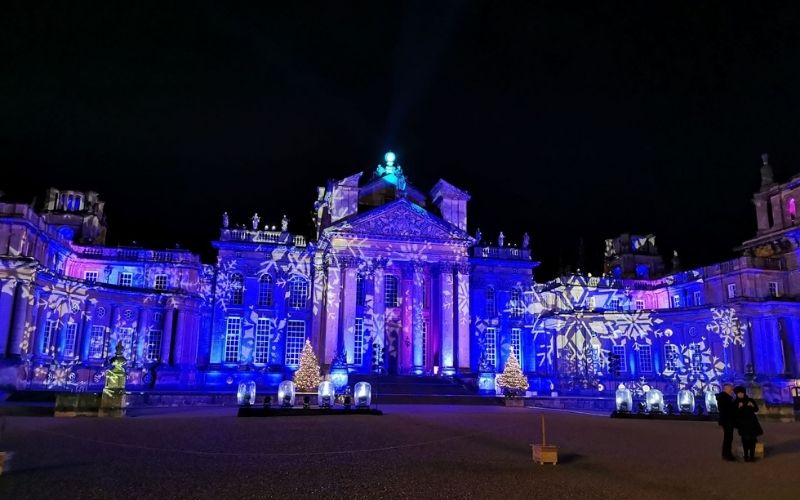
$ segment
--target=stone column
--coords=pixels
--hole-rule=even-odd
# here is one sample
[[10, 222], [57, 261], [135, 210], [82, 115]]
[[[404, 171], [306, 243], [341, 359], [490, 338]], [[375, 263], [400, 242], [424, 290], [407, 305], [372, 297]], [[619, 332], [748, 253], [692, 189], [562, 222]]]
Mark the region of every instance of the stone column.
[[149, 318], [146, 310], [140, 307], [138, 310], [136, 332], [136, 338], [133, 339], [132, 354], [133, 360], [131, 360], [131, 364], [141, 365], [145, 360], [146, 348], [148, 333], [147, 322]]
[[166, 365], [172, 365], [172, 360], [170, 359], [173, 333], [173, 326], [175, 309], [169, 303], [165, 309], [164, 320], [164, 325], [162, 331], [161, 362]]
[[347, 363], [350, 365], [354, 363], [354, 339], [356, 304], [356, 278], [357, 270], [354, 266], [355, 262], [345, 262], [340, 272], [343, 277], [343, 317], [341, 323], [344, 329], [341, 333], [344, 343], [344, 347], [347, 353]]
[[177, 310], [178, 317], [177, 324], [174, 334], [175, 336], [175, 341], [174, 364], [181, 365], [192, 364], [192, 359], [187, 359], [189, 349], [187, 345], [187, 341], [190, 335], [189, 328], [190, 324], [189, 311], [184, 307]]
[[397, 343], [398, 372], [406, 373], [411, 370], [413, 363], [412, 349], [413, 323], [412, 292], [413, 286], [413, 271], [409, 263], [402, 263], [400, 267], [401, 273], [400, 291], [401, 295], [401, 318], [402, 324]]
[[79, 358], [85, 363], [90, 361], [89, 356], [93, 326], [93, 322], [96, 306], [89, 300], [85, 301], [84, 313], [84, 317], [81, 340], [79, 344]]
[[338, 339], [339, 321], [340, 294], [341, 290], [340, 270], [337, 264], [331, 262], [328, 265], [328, 269], [325, 312], [324, 332], [323, 339], [325, 347], [324, 350], [325, 359], [333, 360], [336, 356]]
[[0, 282], [0, 358], [5, 357], [10, 350], [9, 341], [12, 323], [12, 309], [14, 302], [14, 298], [16, 290], [16, 280], [10, 278]]
[[[34, 311], [34, 307], [38, 304], [38, 300], [33, 300], [33, 308], [29, 304], [25, 292], [25, 287], [30, 285], [18, 280], [16, 286], [14, 302], [14, 313], [11, 329], [11, 338], [8, 352], [17, 355], [22, 354], [21, 346], [25, 335], [26, 326], [28, 326], [28, 316]], [[35, 335], [31, 332], [28, 340], [28, 347], [27, 351], [30, 353], [37, 353], [34, 347]]]
[[457, 330], [458, 334], [456, 342], [457, 362], [458, 370], [464, 372], [468, 372], [470, 368], [470, 313], [469, 306], [470, 302], [469, 297], [469, 264], [459, 264], [457, 267], [456, 279], [457, 295], [457, 300], [454, 305], [457, 309]]
[[315, 350], [321, 366], [329, 364], [331, 360], [325, 358], [324, 339], [324, 334], [325, 316], [324, 312], [325, 274], [325, 269], [322, 263], [317, 263], [314, 267], [314, 271], [312, 285], [312, 312], [310, 336], [311, 343]]
[[[374, 263], [373, 280], [373, 325], [374, 331], [373, 333], [374, 339], [373, 343], [376, 343], [385, 349], [385, 308], [384, 285], [384, 279], [385, 261], [380, 261], [376, 259]], [[385, 363], [387, 354], [384, 350], [384, 361]]]
[[420, 375], [424, 373], [425, 365], [423, 346], [423, 305], [424, 267], [421, 262], [413, 262], [412, 289], [412, 331], [413, 353], [413, 367], [414, 373]]
[[454, 327], [454, 309], [453, 304], [455, 295], [453, 288], [454, 282], [452, 264], [441, 263], [439, 267], [439, 311], [441, 339], [441, 355], [440, 364], [443, 375], [453, 375], [455, 371], [455, 367], [454, 362], [455, 358]]

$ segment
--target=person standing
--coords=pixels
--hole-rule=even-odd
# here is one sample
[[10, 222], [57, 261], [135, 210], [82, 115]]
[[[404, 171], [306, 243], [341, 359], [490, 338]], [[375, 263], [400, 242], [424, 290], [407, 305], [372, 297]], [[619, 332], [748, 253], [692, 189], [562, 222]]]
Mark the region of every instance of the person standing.
[[755, 462], [755, 450], [757, 439], [763, 432], [757, 417], [758, 407], [756, 401], [746, 395], [746, 389], [742, 386], [737, 386], [734, 390], [736, 397], [734, 401], [735, 407], [735, 424], [741, 437], [744, 454], [744, 460], [747, 462]]
[[718, 408], [718, 422], [723, 430], [722, 453], [722, 459], [729, 461], [736, 461], [732, 451], [732, 445], [736, 414], [735, 407], [735, 395], [733, 385], [729, 383], [724, 384], [722, 392], [718, 393], [716, 397]]

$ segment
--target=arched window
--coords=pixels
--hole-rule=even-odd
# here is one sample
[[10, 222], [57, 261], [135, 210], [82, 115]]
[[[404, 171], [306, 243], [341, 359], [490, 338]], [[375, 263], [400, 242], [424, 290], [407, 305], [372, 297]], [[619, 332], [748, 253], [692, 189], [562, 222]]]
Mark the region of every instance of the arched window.
[[494, 287], [486, 287], [485, 296], [485, 313], [488, 318], [492, 318], [496, 317], [496, 306], [495, 291]]
[[239, 273], [233, 273], [230, 278], [231, 298], [231, 305], [242, 305], [244, 296], [244, 284], [243, 275]]
[[390, 275], [386, 275], [384, 278], [384, 291], [385, 307], [398, 307], [399, 303], [398, 298], [398, 280], [396, 276]]
[[271, 307], [273, 304], [273, 295], [272, 278], [269, 274], [265, 274], [260, 277], [259, 284], [258, 299], [257, 304], [261, 307]]
[[289, 282], [289, 307], [296, 309], [298, 309], [306, 307], [307, 301], [309, 294], [309, 284], [307, 280], [301, 277], [295, 276]]

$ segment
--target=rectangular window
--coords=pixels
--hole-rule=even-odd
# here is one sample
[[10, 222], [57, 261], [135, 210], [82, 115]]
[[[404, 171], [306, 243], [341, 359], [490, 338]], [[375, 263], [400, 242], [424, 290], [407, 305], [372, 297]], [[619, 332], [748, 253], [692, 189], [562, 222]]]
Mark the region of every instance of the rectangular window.
[[613, 311], [621, 311], [621, 304], [619, 299], [611, 299], [610, 304], [610, 309]]
[[490, 287], [486, 289], [485, 296], [486, 302], [485, 306], [485, 311], [487, 318], [493, 318], [497, 316], [496, 309], [496, 305], [495, 292], [494, 288]]
[[285, 365], [294, 367], [298, 365], [301, 352], [302, 352], [305, 340], [305, 322], [298, 320], [289, 320], [287, 325], [286, 342], [286, 348]]
[[690, 343], [689, 347], [692, 353], [691, 357], [691, 361], [690, 370], [693, 375], [699, 375], [702, 371], [702, 354], [697, 343]]
[[693, 305], [697, 306], [702, 305], [702, 299], [701, 292], [699, 291], [694, 291], [693, 294]]
[[769, 292], [769, 296], [775, 298], [779, 297], [778, 282], [769, 282], [768, 285]]
[[618, 373], [627, 373], [627, 366], [626, 351], [625, 346], [621, 345], [616, 345], [612, 347], [612, 353], [616, 358], [616, 362], [615, 371]]
[[425, 320], [423, 320], [422, 325], [422, 349], [423, 365], [427, 364], [428, 354], [428, 322]]
[[397, 277], [390, 275], [386, 275], [384, 278], [384, 297], [385, 307], [398, 307], [399, 304], [398, 299], [398, 281]]
[[651, 346], [647, 345], [639, 346], [638, 354], [639, 360], [639, 368], [640, 372], [644, 373], [648, 373], [653, 371], [652, 360], [652, 355]]
[[589, 308], [587, 309], [592, 311], [596, 308], [595, 297], [589, 297], [587, 303], [588, 307]]
[[102, 359], [106, 358], [105, 337], [106, 328], [103, 326], [96, 325], [92, 326], [89, 349], [89, 359]]
[[118, 284], [121, 286], [128, 287], [132, 286], [132, 273], [120, 273], [119, 276], [118, 280]]
[[300, 309], [306, 307], [309, 291], [309, 283], [305, 278], [295, 277], [290, 282], [290, 286], [289, 307], [296, 309]]
[[[117, 329], [117, 342], [121, 342], [123, 346], [123, 354], [127, 359], [130, 364], [134, 361], [134, 353], [132, 349], [132, 343], [134, 331], [134, 328], [128, 327], [121, 327]], [[116, 344], [114, 344], [113, 348], [116, 348]]]
[[364, 339], [364, 322], [363, 318], [355, 318], [354, 335], [354, 363], [357, 365], [361, 365], [363, 362], [364, 346], [363, 347]]
[[67, 324], [65, 341], [64, 344], [64, 356], [69, 357], [74, 357], [77, 337], [77, 333], [78, 323], [71, 322]]
[[727, 296], [730, 300], [736, 297], [736, 287], [735, 283], [731, 283], [727, 284]]
[[601, 373], [603, 367], [602, 364], [602, 351], [601, 347], [597, 346], [591, 348], [592, 363], [592, 367], [595, 374]]
[[58, 320], [47, 320], [45, 324], [44, 334], [43, 338], [42, 347], [42, 354], [51, 354], [50, 350], [57, 333], [58, 325]]
[[231, 316], [231, 317], [226, 318], [226, 332], [225, 339], [224, 362], [229, 363], [238, 363], [239, 359], [239, 350], [242, 325], [242, 317]]
[[271, 322], [269, 318], [261, 317], [257, 319], [255, 334], [255, 342], [254, 363], [267, 364], [269, 363], [270, 342], [271, 330]]
[[155, 276], [154, 287], [157, 290], [166, 290], [167, 288], [167, 275], [163, 274], [160, 274]]
[[150, 329], [147, 334], [146, 345], [145, 358], [147, 362], [154, 362], [159, 360], [161, 355], [162, 333], [161, 329]]
[[675, 372], [677, 368], [678, 353], [678, 349], [677, 345], [673, 344], [665, 344], [664, 348], [665, 352], [665, 370], [672, 372]]
[[521, 351], [521, 328], [512, 328], [511, 333], [511, 346], [520, 364], [520, 367], [522, 367]]
[[485, 329], [485, 343], [484, 350], [487, 363], [492, 367], [496, 367], [496, 330], [493, 326]]
[[98, 276], [98, 272], [96, 271], [86, 271], [84, 274], [84, 280], [88, 283], [93, 284], [97, 282]]
[[640, 299], [636, 299], [638, 300], [635, 300], [635, 307], [637, 311], [640, 311], [645, 309], [645, 301]]
[[356, 277], [356, 306], [365, 306], [366, 299], [365, 288], [365, 280], [363, 275], [359, 273]]
[[511, 313], [512, 317], [518, 318], [523, 316], [524, 311], [524, 305], [522, 299], [522, 294], [520, 289], [516, 288], [511, 291]]
[[676, 294], [672, 296], [672, 304], [673, 308], [679, 308], [681, 305], [681, 299], [680, 295]]

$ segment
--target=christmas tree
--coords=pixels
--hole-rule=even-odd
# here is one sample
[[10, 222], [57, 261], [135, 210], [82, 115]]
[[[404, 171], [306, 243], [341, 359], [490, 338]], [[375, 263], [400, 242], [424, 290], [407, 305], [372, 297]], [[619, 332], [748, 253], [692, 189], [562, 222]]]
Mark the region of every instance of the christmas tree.
[[520, 365], [515, 354], [514, 349], [512, 349], [504, 368], [504, 372], [496, 377], [497, 384], [501, 387], [513, 391], [521, 391], [526, 390], [529, 386], [527, 378], [522, 372]]
[[299, 366], [294, 375], [294, 381], [297, 387], [300, 392], [309, 392], [316, 391], [320, 382], [320, 367], [309, 340], [307, 339], [299, 360]]

